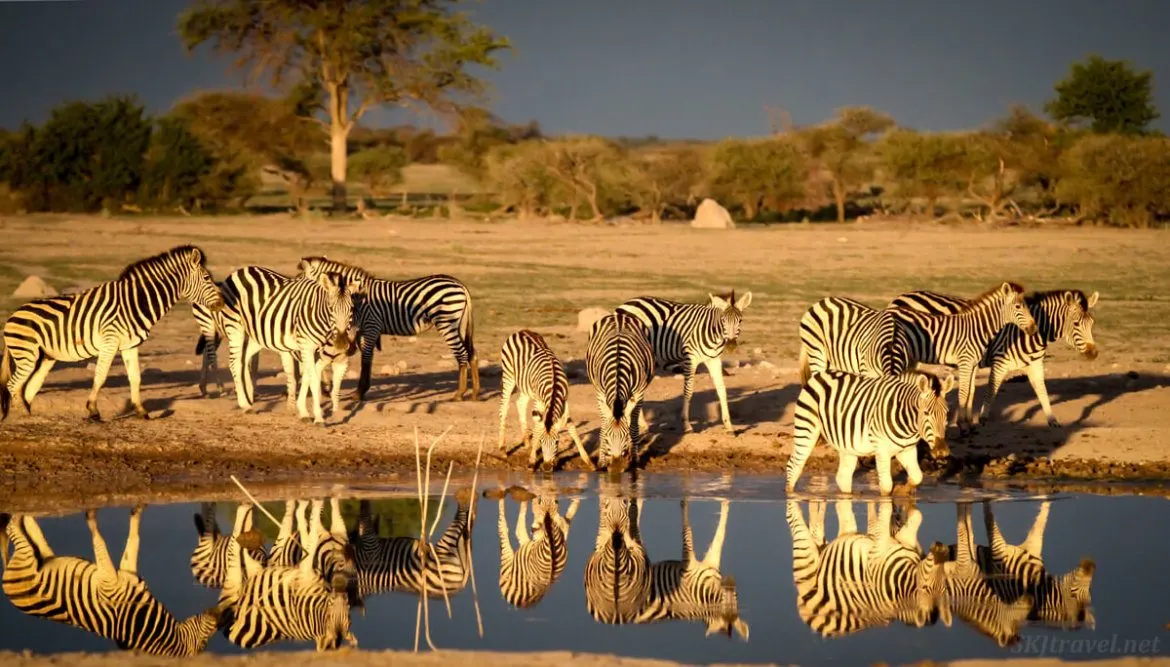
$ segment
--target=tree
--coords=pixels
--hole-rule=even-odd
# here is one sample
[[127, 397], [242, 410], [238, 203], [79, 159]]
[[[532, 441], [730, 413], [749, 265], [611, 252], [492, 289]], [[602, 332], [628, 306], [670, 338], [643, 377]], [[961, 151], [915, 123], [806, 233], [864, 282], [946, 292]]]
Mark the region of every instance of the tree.
[[292, 74], [305, 85], [323, 92], [327, 121], [322, 121], [330, 139], [333, 212], [346, 211], [347, 138], [354, 126], [373, 105], [422, 106], [445, 113], [458, 108], [459, 104], [484, 94], [484, 84], [466, 71], [469, 65], [496, 67], [495, 52], [510, 45], [486, 28], [474, 25], [464, 13], [450, 11], [460, 0], [203, 0], [181, 15], [177, 27], [188, 51], [209, 41], [218, 53], [237, 53], [236, 65], [267, 73], [276, 86]]
[[371, 198], [387, 195], [389, 188], [403, 181], [403, 169], [408, 163], [407, 154], [398, 146], [380, 146], [356, 152], [350, 159], [349, 167], [355, 177], [364, 184]]
[[1065, 175], [1056, 188], [1060, 199], [1076, 206], [1081, 216], [1089, 218], [1103, 217], [1112, 224], [1136, 227], [1148, 227], [1155, 219], [1170, 217], [1170, 139], [1156, 137], [1106, 136], [1086, 136], [1062, 156], [1062, 169]]
[[919, 133], [909, 130], [896, 130], [887, 134], [878, 145], [878, 149], [885, 178], [892, 187], [893, 195], [908, 203], [914, 198], [926, 199], [926, 215], [933, 216], [939, 199], [962, 192], [968, 181], [969, 174], [965, 168], [967, 141], [965, 136], [950, 134]]
[[561, 184], [570, 195], [568, 203], [570, 209], [569, 218], [575, 219], [580, 200], [584, 200], [589, 206], [595, 221], [603, 218], [603, 197], [615, 195], [616, 188], [611, 187], [619, 180], [619, 171], [622, 160], [621, 150], [614, 142], [598, 137], [567, 137], [558, 140], [541, 142], [543, 150], [539, 151], [541, 165], [550, 176]]
[[502, 208], [515, 210], [520, 218], [526, 218], [548, 210], [561, 188], [560, 183], [553, 179], [545, 167], [545, 147], [543, 142], [534, 140], [515, 144], [503, 144], [490, 148], [485, 157], [485, 183], [496, 193]]
[[800, 130], [799, 134], [809, 155], [828, 176], [831, 193], [836, 205], [838, 222], [845, 223], [846, 201], [849, 193], [865, 185], [872, 179], [874, 172], [874, 161], [866, 159], [869, 146], [867, 139], [891, 129], [895, 123], [889, 116], [866, 107], [848, 107], [837, 110], [837, 118], [828, 123]]
[[745, 219], [754, 219], [763, 206], [776, 210], [785, 210], [805, 201], [809, 195], [807, 185], [810, 171], [808, 161], [797, 142], [788, 137], [754, 140], [723, 140], [708, 155], [709, 190], [715, 198], [738, 203], [743, 210]]
[[1149, 123], [1161, 117], [1153, 102], [1151, 70], [1136, 71], [1130, 62], [1122, 60], [1107, 60], [1093, 53], [1083, 62], [1073, 63], [1067, 76], [1055, 85], [1056, 97], [1045, 104], [1045, 110], [1055, 121], [1074, 124], [1088, 123], [1091, 131], [1097, 133], [1139, 134], [1145, 132]]
[[144, 188], [149, 199], [162, 204], [176, 203], [181, 207], [194, 207], [203, 197], [202, 187], [211, 173], [216, 159], [180, 118], [160, 118], [156, 128], [149, 153]]
[[631, 198], [640, 211], [650, 214], [652, 222], [659, 223], [664, 213], [671, 208], [676, 208], [689, 204], [694, 198], [705, 177], [703, 155], [698, 149], [688, 146], [660, 148], [644, 148], [632, 154], [628, 166], [628, 173], [624, 180]]

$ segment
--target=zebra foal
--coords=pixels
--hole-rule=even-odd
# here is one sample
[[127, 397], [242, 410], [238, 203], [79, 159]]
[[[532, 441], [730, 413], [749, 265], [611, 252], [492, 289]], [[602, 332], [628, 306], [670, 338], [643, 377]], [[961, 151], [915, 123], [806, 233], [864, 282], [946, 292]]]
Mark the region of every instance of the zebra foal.
[[[1060, 339], [1089, 360], [1097, 359], [1098, 349], [1093, 336], [1094, 319], [1090, 310], [1098, 301], [1098, 291], [1087, 297], [1081, 290], [1054, 290], [1028, 293], [1025, 297], [1025, 303], [1037, 325], [1036, 333], [1028, 335], [1017, 326], [1004, 326], [991, 340], [977, 366], [990, 369], [989, 392], [978, 414], [979, 423], [989, 418], [991, 405], [1008, 376], [1020, 370], [1024, 370], [1050, 426], [1059, 427], [1061, 423], [1054, 417], [1045, 383], [1043, 362], [1049, 345]], [[967, 299], [928, 291], [916, 291], [903, 294], [891, 301], [889, 305], [936, 315], [952, 315], [971, 304]]]
[[814, 374], [798, 396], [794, 418], [794, 445], [787, 466], [787, 490], [792, 491], [813, 449], [823, 440], [837, 450], [840, 459], [835, 481], [842, 493], [850, 493], [858, 457], [875, 455], [881, 495], [889, 495], [893, 488], [891, 461], [896, 458], [906, 471], [910, 487], [917, 487], [923, 480], [917, 457], [917, 442], [924, 439], [930, 446], [933, 456], [939, 458], [949, 454], [945, 439], [947, 416], [946, 395], [953, 383], [949, 375], [941, 381], [927, 374], [917, 373], [869, 378], [841, 371], [828, 371]]
[[723, 379], [721, 356], [725, 352], [735, 352], [740, 334], [743, 311], [750, 305], [752, 298], [750, 290], [737, 298], [733, 292], [723, 295], [709, 294], [709, 304], [682, 303], [656, 297], [645, 296], [632, 299], [618, 306], [618, 311], [634, 315], [646, 329], [655, 360], [659, 366], [670, 371], [681, 370], [684, 376], [683, 399], [681, 418], [683, 431], [689, 433], [693, 431], [689, 414], [694, 385], [694, 375], [699, 363], [705, 365], [715, 387], [720, 406], [722, 423], [727, 432], [734, 433], [728, 407], [725, 385]]
[[623, 469], [639, 461], [640, 425], [644, 423], [641, 405], [645, 392], [653, 378], [654, 364], [652, 349], [638, 318], [623, 311], [616, 311], [596, 321], [591, 328], [586, 354], [587, 375], [594, 389], [602, 420], [597, 465], [615, 472], [614, 463], [621, 460]]
[[[512, 393], [517, 392], [516, 410], [521, 433], [521, 445], [529, 445], [529, 467], [536, 467], [538, 450], [542, 457], [545, 470], [550, 471], [555, 465], [561, 431], [567, 429], [582, 459], [590, 469], [594, 468], [570, 415], [568, 400], [568, 379], [562, 363], [540, 335], [529, 330], [521, 330], [508, 337], [503, 344], [500, 362], [502, 374], [501, 384], [500, 423], [498, 445], [500, 451], [506, 454], [507, 448], [504, 440], [508, 409]], [[526, 430], [531, 417], [533, 424], [533, 432]]]
[[100, 421], [97, 399], [115, 356], [120, 353], [128, 378], [131, 402], [137, 415], [144, 419], [149, 418], [140, 396], [141, 375], [139, 363], [139, 346], [147, 340], [153, 327], [180, 299], [201, 304], [213, 311], [220, 309], [224, 301], [206, 267], [206, 256], [199, 248], [185, 244], [127, 266], [116, 279], [74, 294], [34, 300], [20, 307], [8, 317], [3, 329], [4, 353], [0, 363], [0, 419], [7, 418], [13, 395], [18, 397], [27, 412], [31, 413], [31, 404], [53, 366], [59, 361], [72, 362], [96, 357], [93, 385], [86, 403], [89, 420]]

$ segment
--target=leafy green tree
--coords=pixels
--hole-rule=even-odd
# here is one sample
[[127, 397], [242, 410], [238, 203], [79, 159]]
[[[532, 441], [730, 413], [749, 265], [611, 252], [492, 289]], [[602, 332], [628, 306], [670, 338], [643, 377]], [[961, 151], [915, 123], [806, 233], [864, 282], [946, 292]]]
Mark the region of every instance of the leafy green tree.
[[954, 196], [963, 192], [969, 178], [967, 163], [968, 140], [964, 135], [933, 133], [921, 133], [900, 128], [885, 135], [878, 146], [883, 172], [893, 197], [908, 204], [915, 198], [926, 200], [925, 213], [932, 217], [941, 198]]
[[631, 155], [628, 166], [628, 175], [623, 179], [632, 200], [639, 210], [650, 214], [652, 222], [658, 224], [669, 209], [678, 209], [691, 203], [695, 197], [705, 178], [705, 165], [702, 152], [693, 146], [673, 146], [661, 148], [642, 148]]
[[849, 193], [866, 185], [873, 178], [875, 166], [870, 154], [869, 139], [892, 128], [896, 124], [889, 116], [866, 107], [848, 107], [837, 110], [837, 118], [827, 123], [800, 130], [798, 134], [810, 156], [827, 176], [832, 197], [836, 205], [838, 222], [845, 222], [846, 203]]
[[1075, 206], [1083, 218], [1103, 218], [1112, 224], [1135, 227], [1146, 227], [1156, 220], [1170, 217], [1170, 139], [1159, 137], [1143, 137], [1102, 135], [1084, 137], [1062, 156], [1061, 165], [1064, 176], [1057, 185], [1057, 193], [1060, 199]]
[[474, 25], [465, 13], [453, 11], [459, 0], [333, 0], [329, 2], [294, 0], [201, 0], [179, 18], [178, 29], [188, 50], [210, 41], [217, 52], [237, 54], [236, 65], [267, 73], [275, 85], [290, 76], [321, 91], [328, 120], [323, 122], [330, 140], [333, 208], [336, 214], [346, 211], [347, 136], [366, 111], [375, 105], [422, 106], [444, 112], [457, 108], [461, 102], [481, 96], [485, 85], [468, 71], [469, 66], [496, 67], [495, 52], [510, 45], [487, 28]]
[[802, 203], [808, 198], [809, 162], [800, 145], [788, 137], [754, 140], [723, 140], [708, 155], [709, 192], [718, 199], [739, 204], [746, 219], [753, 220], [763, 207], [779, 211], [786, 210]]
[[546, 148], [541, 141], [532, 140], [516, 144], [502, 144], [489, 149], [485, 157], [485, 183], [495, 194], [504, 210], [514, 210], [522, 219], [549, 211], [554, 201], [563, 197], [561, 184], [553, 178], [546, 168]]
[[561, 184], [563, 192], [567, 194], [567, 201], [556, 202], [569, 205], [569, 219], [575, 219], [580, 202], [584, 201], [590, 209], [594, 221], [604, 218], [604, 211], [613, 200], [621, 197], [618, 186], [621, 176], [620, 171], [624, 157], [622, 151], [614, 142], [598, 137], [576, 137], [566, 137], [553, 141], [544, 141], [539, 144], [542, 149], [538, 153], [542, 167], [551, 178]]
[[356, 152], [350, 159], [349, 170], [366, 188], [371, 197], [378, 197], [388, 195], [388, 189], [403, 182], [403, 168], [409, 163], [404, 150], [396, 146], [380, 146]]
[[1045, 110], [1055, 121], [1076, 124], [1087, 124], [1093, 133], [1141, 134], [1146, 131], [1150, 123], [1160, 117], [1153, 100], [1152, 83], [1152, 71], [1138, 71], [1126, 60], [1107, 60], [1093, 53], [1085, 61], [1073, 63], [1067, 76], [1055, 85], [1056, 96], [1045, 105]]
[[158, 121], [149, 153], [144, 188], [149, 199], [161, 204], [175, 203], [181, 207], [192, 208], [205, 197], [204, 186], [215, 164], [215, 158], [211, 153], [188, 128], [185, 122], [177, 118], [163, 118]]

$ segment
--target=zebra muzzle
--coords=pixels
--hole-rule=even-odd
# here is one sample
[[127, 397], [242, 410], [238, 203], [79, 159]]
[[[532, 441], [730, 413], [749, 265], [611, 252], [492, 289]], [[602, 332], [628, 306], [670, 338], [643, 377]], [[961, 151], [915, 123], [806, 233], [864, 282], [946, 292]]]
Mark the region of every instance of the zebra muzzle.
[[1098, 356], [1099, 352], [1097, 346], [1094, 344], [1090, 344], [1085, 347], [1083, 354], [1084, 358], [1091, 360], [1095, 360]]
[[726, 339], [724, 346], [725, 352], [731, 353], [735, 351], [739, 346], [738, 339]]

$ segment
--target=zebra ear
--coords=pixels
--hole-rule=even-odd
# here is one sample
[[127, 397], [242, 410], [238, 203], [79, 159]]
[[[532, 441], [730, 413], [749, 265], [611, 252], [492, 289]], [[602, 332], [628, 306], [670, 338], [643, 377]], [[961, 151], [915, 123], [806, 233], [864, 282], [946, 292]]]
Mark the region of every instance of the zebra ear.
[[933, 390], [933, 385], [932, 378], [925, 373], [918, 373], [915, 378], [915, 385], [920, 393], [925, 393]]
[[1099, 293], [1095, 290], [1088, 298], [1087, 303], [1089, 308], [1094, 307], [1099, 297]]
[[1002, 292], [1006, 295], [1011, 295], [1014, 291], [1013, 287], [1011, 283], [1005, 281], [1001, 286]]
[[720, 296], [709, 293], [710, 302], [712, 306], [721, 310], [726, 310], [730, 305], [727, 300]]
[[954, 387], [955, 383], [955, 378], [953, 374], [947, 374], [941, 381], [941, 386], [939, 396], [946, 397]]
[[749, 290], [741, 296], [736, 302], [735, 305], [736, 309], [742, 311], [746, 309], [750, 304], [752, 300], [752, 294]]

